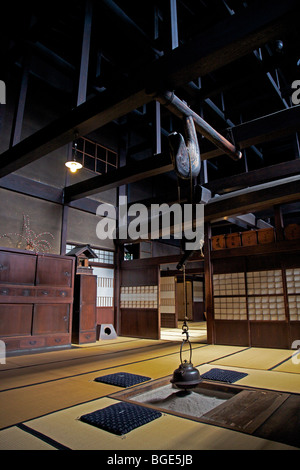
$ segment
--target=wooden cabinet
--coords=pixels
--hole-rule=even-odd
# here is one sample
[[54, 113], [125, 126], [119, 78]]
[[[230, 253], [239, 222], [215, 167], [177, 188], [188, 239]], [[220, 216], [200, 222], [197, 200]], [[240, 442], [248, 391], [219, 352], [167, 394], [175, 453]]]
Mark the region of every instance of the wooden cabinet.
[[74, 278], [74, 259], [56, 255], [49, 255], [36, 254], [19, 250], [0, 249], [0, 339], [6, 343], [7, 351], [29, 350], [34, 349], [70, 345], [71, 341]]
[[72, 342], [79, 344], [94, 342], [96, 341], [96, 328], [97, 324], [96, 319], [96, 307], [97, 285], [97, 276], [82, 274], [76, 274], [75, 279], [74, 304], [73, 313]]

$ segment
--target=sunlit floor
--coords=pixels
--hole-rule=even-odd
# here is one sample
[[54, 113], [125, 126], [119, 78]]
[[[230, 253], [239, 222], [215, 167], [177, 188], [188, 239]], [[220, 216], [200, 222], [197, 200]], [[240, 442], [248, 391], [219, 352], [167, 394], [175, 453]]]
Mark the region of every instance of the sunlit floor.
[[[201, 322], [187, 322], [188, 327], [188, 331], [189, 337], [190, 342], [196, 342], [205, 343], [207, 339], [207, 329], [206, 322], [205, 321]], [[180, 321], [177, 328], [161, 328], [161, 339], [169, 341], [181, 341], [186, 338], [186, 335], [183, 335], [182, 326], [183, 322]]]

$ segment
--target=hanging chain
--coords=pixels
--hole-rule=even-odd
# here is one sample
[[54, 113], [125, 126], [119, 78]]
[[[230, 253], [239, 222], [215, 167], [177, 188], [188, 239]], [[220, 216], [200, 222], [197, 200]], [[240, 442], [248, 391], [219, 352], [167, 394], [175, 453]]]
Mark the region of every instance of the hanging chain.
[[185, 265], [183, 265], [183, 284], [184, 296], [185, 312], [185, 316], [184, 321], [182, 327], [182, 334], [187, 336], [185, 337], [187, 338], [183, 338], [180, 351], [181, 363], [182, 361], [182, 349], [184, 344], [188, 342], [190, 349], [190, 358], [189, 362], [191, 362], [191, 344], [189, 340], [189, 334], [188, 332], [189, 328], [187, 322], [188, 318], [187, 311], [187, 303], [186, 286], [185, 269]]

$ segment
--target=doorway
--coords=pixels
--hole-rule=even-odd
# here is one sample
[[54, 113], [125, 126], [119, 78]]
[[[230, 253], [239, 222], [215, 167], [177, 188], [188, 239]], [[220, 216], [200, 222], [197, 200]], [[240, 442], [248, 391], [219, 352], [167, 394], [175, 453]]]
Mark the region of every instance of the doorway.
[[161, 265], [160, 277], [159, 304], [161, 327], [161, 340], [182, 341], [182, 327], [186, 313], [190, 336], [190, 341], [201, 342], [206, 342], [207, 336], [205, 309], [204, 281], [203, 274], [195, 272], [186, 274], [186, 306], [185, 304], [184, 285], [182, 272], [176, 271], [176, 266], [168, 265], [167, 268]]

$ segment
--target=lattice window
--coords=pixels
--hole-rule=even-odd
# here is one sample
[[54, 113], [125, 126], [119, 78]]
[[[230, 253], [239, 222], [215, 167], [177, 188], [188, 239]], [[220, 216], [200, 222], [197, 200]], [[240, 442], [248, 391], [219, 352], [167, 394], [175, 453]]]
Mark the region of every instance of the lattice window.
[[[103, 146], [84, 137], [77, 138], [77, 159], [83, 166], [85, 168], [98, 174], [104, 174], [109, 172], [117, 168], [118, 164], [118, 157], [117, 153]], [[74, 142], [73, 144], [73, 152], [75, 149]]]

